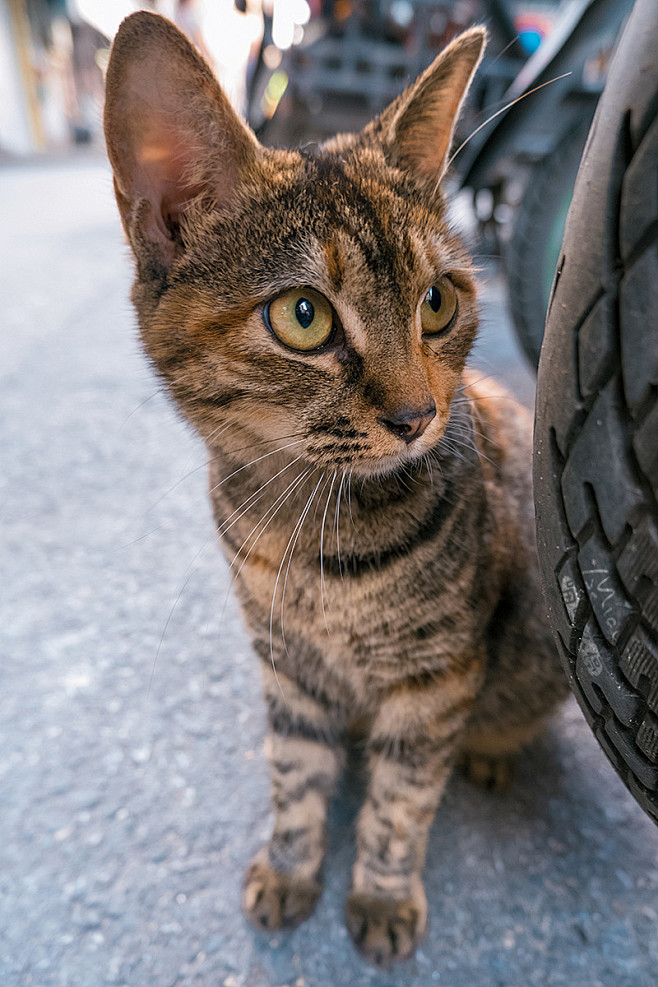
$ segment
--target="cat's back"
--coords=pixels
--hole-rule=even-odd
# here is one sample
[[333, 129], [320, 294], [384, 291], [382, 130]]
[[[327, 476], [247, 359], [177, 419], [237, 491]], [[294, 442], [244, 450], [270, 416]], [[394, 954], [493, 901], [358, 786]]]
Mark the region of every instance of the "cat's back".
[[463, 396], [468, 402], [473, 414], [474, 438], [480, 457], [488, 502], [495, 518], [495, 540], [498, 552], [513, 559], [520, 550], [523, 556], [535, 545], [534, 522], [534, 509], [532, 497], [532, 439], [533, 421], [531, 412], [516, 400], [505, 387], [492, 377], [473, 370], [465, 370]]

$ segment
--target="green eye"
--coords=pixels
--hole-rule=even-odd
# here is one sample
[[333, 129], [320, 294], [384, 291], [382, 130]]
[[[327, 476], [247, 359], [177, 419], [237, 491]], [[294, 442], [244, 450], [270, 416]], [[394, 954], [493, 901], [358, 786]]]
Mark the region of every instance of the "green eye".
[[448, 327], [452, 321], [457, 310], [457, 292], [451, 281], [446, 277], [442, 277], [427, 293], [421, 305], [420, 311], [422, 330], [425, 335], [436, 335]]
[[317, 349], [326, 343], [332, 335], [334, 324], [332, 307], [326, 298], [318, 292], [309, 288], [289, 290], [269, 302], [265, 308], [265, 318], [269, 327], [282, 343], [291, 348], [302, 351], [311, 351]]

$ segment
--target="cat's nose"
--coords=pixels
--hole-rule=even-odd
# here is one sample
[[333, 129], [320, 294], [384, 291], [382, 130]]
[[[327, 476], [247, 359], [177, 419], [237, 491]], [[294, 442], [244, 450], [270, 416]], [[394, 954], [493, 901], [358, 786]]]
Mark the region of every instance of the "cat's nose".
[[415, 409], [403, 408], [393, 414], [380, 418], [379, 421], [390, 431], [395, 435], [401, 438], [408, 444], [422, 435], [436, 415], [436, 407], [433, 401], [426, 409]]

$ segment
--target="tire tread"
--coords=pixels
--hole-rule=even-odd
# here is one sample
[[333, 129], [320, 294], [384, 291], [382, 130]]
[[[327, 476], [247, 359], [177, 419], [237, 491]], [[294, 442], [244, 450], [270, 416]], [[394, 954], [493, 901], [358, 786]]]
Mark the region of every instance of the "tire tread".
[[[639, 75], [616, 134], [603, 125], [599, 108], [581, 165], [584, 186], [605, 154], [609, 171], [597, 199], [588, 189], [572, 209], [563, 246], [562, 267], [583, 250], [593, 200], [606, 234], [592, 248], [600, 274], [600, 293], [592, 304], [592, 283], [556, 278], [547, 324], [550, 357], [540, 365], [536, 435], [535, 471], [538, 541], [546, 549], [541, 571], [562, 661], [579, 704], [606, 754], [643, 808], [658, 823], [658, 400], [658, 169], [658, 121], [647, 112], [646, 80]], [[658, 40], [658, 18], [651, 25]], [[591, 209], [578, 213], [582, 201]], [[574, 334], [577, 341], [568, 361]], [[608, 240], [612, 230], [617, 243]]]

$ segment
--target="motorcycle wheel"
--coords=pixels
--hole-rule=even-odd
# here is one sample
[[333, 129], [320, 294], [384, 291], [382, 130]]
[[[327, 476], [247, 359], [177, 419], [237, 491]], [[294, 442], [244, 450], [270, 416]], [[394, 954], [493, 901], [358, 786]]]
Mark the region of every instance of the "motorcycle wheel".
[[658, 114], [658, 8], [653, 0], [638, 0], [630, 17], [594, 119], [576, 183], [551, 299], [538, 377], [534, 469], [538, 546], [546, 601], [559, 652], [573, 690], [593, 732], [619, 774], [645, 811], [658, 823]]
[[588, 131], [591, 116], [585, 122], [568, 134], [555, 150], [533, 167], [515, 217], [513, 234], [504, 251], [504, 258], [508, 284], [510, 310], [517, 337], [530, 363], [536, 369], [539, 361], [547, 309], [573, 189]]

